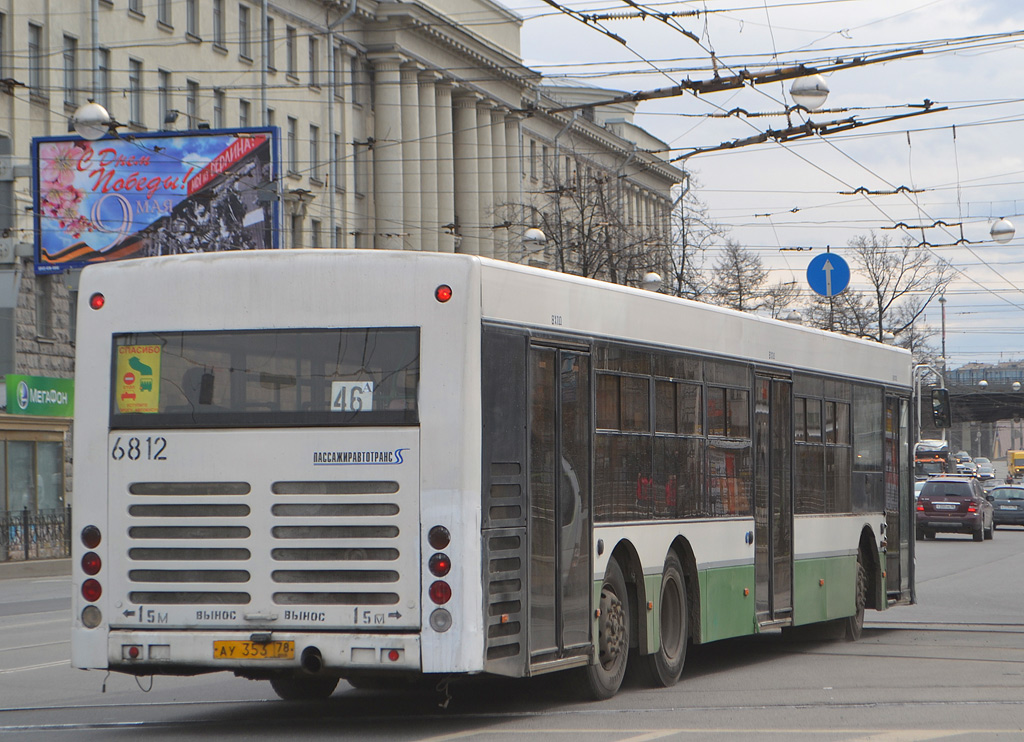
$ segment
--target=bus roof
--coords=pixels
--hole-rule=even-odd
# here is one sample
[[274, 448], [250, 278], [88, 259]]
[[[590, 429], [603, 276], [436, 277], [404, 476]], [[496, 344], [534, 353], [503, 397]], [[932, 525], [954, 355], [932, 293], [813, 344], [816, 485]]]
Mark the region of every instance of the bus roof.
[[315, 294], [358, 295], [358, 302], [376, 301], [385, 295], [392, 304], [399, 302], [414, 283], [450, 274], [452, 281], [468, 281], [463, 290], [479, 291], [479, 301], [470, 301], [466, 310], [483, 321], [524, 326], [537, 333], [554, 332], [592, 338], [617, 338], [648, 345], [709, 354], [771, 367], [793, 368], [909, 388], [911, 381], [911, 357], [904, 349], [635, 288], [477, 256], [406, 251], [301, 249], [227, 252], [135, 259], [88, 266], [83, 273], [81, 293], [87, 298], [92, 287], [113, 282], [147, 297], [145, 286], [186, 286], [190, 297], [202, 297], [198, 307], [186, 308], [177, 294], [179, 320], [184, 312], [201, 313], [209, 324], [231, 317], [230, 328], [252, 319], [244, 312], [238, 317], [238, 298], [244, 297], [251, 308], [254, 297], [271, 297], [277, 301], [274, 325], [294, 323], [303, 312], [278, 300], [288, 287], [306, 309]]

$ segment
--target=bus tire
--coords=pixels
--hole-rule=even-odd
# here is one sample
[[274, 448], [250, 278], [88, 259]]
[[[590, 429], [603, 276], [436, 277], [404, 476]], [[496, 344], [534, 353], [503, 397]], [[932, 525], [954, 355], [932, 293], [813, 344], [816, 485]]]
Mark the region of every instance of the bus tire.
[[613, 558], [608, 564], [601, 590], [598, 624], [598, 649], [596, 661], [584, 668], [590, 697], [596, 700], [604, 700], [613, 697], [620, 688], [625, 672], [629, 653], [631, 628], [628, 596], [622, 571], [617, 561]]
[[678, 558], [674, 552], [670, 552], [665, 563], [659, 600], [659, 623], [660, 645], [657, 651], [641, 658], [646, 670], [647, 680], [654, 686], [669, 687], [677, 683], [685, 663], [688, 640], [688, 607], [686, 589], [681, 566]]
[[282, 675], [270, 678], [271, 687], [282, 700], [290, 701], [323, 700], [331, 696], [339, 682], [338, 677], [324, 676]]
[[855, 613], [845, 620], [845, 638], [850, 641], [857, 641], [862, 637], [867, 593], [867, 579], [861, 553], [858, 552], [856, 569], [855, 592]]

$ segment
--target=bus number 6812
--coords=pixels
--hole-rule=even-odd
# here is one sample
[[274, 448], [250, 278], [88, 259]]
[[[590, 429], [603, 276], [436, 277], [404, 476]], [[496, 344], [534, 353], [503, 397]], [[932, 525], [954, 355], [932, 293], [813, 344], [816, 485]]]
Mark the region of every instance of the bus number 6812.
[[115, 441], [111, 452], [113, 460], [118, 461], [126, 459], [133, 461], [143, 460], [158, 461], [168, 460], [164, 454], [167, 444], [165, 437], [147, 437], [143, 439], [132, 436], [122, 443], [122, 437], [118, 436]]

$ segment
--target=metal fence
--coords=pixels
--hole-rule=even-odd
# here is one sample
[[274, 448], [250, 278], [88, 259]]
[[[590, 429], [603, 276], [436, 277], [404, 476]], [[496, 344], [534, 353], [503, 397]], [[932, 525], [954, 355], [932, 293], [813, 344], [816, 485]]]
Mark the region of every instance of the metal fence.
[[0, 562], [69, 557], [71, 552], [71, 506], [57, 509], [43, 510], [0, 511]]

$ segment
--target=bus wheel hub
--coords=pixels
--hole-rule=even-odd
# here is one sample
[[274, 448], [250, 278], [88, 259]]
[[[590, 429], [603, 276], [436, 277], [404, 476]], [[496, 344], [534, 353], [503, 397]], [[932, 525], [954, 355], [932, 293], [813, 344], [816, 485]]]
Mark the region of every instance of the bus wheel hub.
[[599, 626], [599, 655], [601, 664], [607, 667], [615, 662], [620, 655], [626, 651], [625, 642], [625, 620], [623, 602], [607, 587], [601, 590], [601, 620]]

